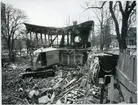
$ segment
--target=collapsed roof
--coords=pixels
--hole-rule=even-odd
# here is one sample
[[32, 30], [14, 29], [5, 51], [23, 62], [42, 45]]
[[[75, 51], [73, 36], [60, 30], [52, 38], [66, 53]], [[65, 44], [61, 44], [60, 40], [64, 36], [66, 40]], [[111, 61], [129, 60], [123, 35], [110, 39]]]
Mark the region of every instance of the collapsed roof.
[[53, 27], [42, 26], [26, 23], [24, 23], [26, 27], [27, 31], [28, 32], [32, 32], [46, 34], [53, 35], [62, 34], [60, 35], [64, 34], [67, 34], [69, 30], [70, 31], [79, 31], [80, 33], [83, 32], [91, 30], [91, 28], [95, 27], [94, 26], [94, 22], [92, 21], [88, 21], [81, 23], [82, 24], [68, 26], [66, 27], [59, 28]]

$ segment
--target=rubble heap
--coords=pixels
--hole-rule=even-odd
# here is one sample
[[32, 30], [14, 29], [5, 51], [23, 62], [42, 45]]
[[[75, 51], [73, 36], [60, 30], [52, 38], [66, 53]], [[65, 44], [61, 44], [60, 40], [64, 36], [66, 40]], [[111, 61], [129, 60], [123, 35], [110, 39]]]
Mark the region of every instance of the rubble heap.
[[[19, 77], [19, 69], [18, 67], [18, 72], [15, 77], [15, 69], [14, 72], [10, 71], [10, 73], [8, 74], [14, 73], [14, 79], [8, 79], [12, 81], [13, 82], [6, 83], [6, 87], [8, 85], [9, 89], [11, 87], [13, 87], [14, 94], [13, 94], [9, 96], [5, 99], [3, 99], [3, 103], [14, 104], [20, 103], [25, 104], [62, 104], [60, 103], [67, 104], [88, 104], [92, 103], [96, 104], [100, 103], [100, 86], [95, 85], [94, 82], [92, 75], [94, 76], [94, 72], [92, 72], [92, 68], [94, 70], [96, 69], [94, 68], [97, 62], [92, 61], [83, 66], [72, 67], [64, 66], [58, 66], [55, 71], [56, 72], [54, 77], [42, 78], [35, 78], [31, 77], [22, 79], [23, 78]], [[92, 66], [90, 70], [89, 68], [89, 63], [91, 63], [93, 62], [93, 68]], [[4, 87], [3, 85], [3, 89], [4, 91]], [[106, 100], [106, 96], [104, 96], [105, 98]], [[15, 78], [16, 76], [16, 80]]]

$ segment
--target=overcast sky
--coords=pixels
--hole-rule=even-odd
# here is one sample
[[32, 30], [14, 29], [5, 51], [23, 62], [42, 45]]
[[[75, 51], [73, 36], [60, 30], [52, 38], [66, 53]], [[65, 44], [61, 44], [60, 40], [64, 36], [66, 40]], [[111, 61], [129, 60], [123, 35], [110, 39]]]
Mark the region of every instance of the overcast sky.
[[[10, 4], [14, 5], [13, 6], [18, 8], [24, 10], [27, 15], [29, 19], [29, 21], [27, 22], [34, 24], [46, 26], [61, 27], [63, 27], [69, 24], [69, 17], [70, 19], [70, 25], [71, 25], [73, 21], [77, 21], [79, 23], [89, 20], [95, 20], [95, 17], [93, 16], [93, 12], [94, 11], [90, 10], [84, 12], [84, 8], [81, 7], [81, 5], [85, 6], [85, 0], [2, 0], [2, 2]], [[91, 1], [89, 0], [87, 0], [87, 1]]]

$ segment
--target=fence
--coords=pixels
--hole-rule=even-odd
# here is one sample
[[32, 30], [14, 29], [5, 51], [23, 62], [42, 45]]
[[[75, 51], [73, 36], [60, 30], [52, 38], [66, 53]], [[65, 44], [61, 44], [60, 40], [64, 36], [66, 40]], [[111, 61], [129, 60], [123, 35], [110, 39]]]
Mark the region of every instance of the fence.
[[137, 101], [137, 92], [136, 94], [137, 90], [137, 63], [136, 56], [133, 56], [128, 54], [124, 52], [125, 53], [121, 53], [120, 52], [118, 61], [117, 65], [116, 78], [118, 81], [120, 85], [120, 88], [124, 97], [124, 101], [128, 103], [129, 102], [130, 104], [130, 100], [134, 102], [135, 104]]

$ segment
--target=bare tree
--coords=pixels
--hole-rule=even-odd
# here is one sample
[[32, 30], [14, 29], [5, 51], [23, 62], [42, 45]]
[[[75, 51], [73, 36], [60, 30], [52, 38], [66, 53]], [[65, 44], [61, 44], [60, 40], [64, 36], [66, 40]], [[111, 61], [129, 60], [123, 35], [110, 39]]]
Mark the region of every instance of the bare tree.
[[[106, 46], [106, 48], [110, 46], [109, 45], [111, 41], [108, 39], [112, 38], [110, 36], [110, 25], [111, 17], [109, 13], [109, 9], [105, 6], [103, 5], [106, 5], [106, 1], [99, 1], [101, 2], [96, 3], [98, 2], [94, 2], [91, 4], [87, 2], [86, 3], [86, 8], [82, 7], [86, 10], [91, 9], [93, 9], [93, 11], [97, 18], [99, 26], [98, 24], [97, 27], [97, 28], [99, 32], [100, 38], [99, 36], [100, 40], [99, 38], [100, 42], [100, 50], [103, 50], [104, 46]], [[101, 6], [98, 6], [99, 4]], [[97, 3], [98, 5], [96, 5]]]
[[119, 48], [121, 49], [122, 52], [122, 50], [127, 48], [126, 42], [126, 38], [128, 29], [128, 25], [129, 21], [128, 21], [131, 16], [132, 13], [136, 5], [136, 1], [125, 1], [125, 6], [123, 9], [123, 5], [121, 1], [117, 1], [119, 8], [122, 16], [122, 20], [121, 33], [119, 29], [119, 24], [115, 14], [115, 12], [113, 8], [113, 1], [110, 1], [109, 4], [109, 9], [112, 16], [113, 20], [115, 24], [115, 27], [118, 40], [119, 44]]
[[22, 32], [22, 30], [23, 25], [21, 24], [27, 20], [27, 17], [24, 12], [19, 9], [15, 8], [14, 8], [10, 5], [6, 5], [4, 13], [5, 13], [5, 17], [4, 21], [5, 25], [2, 26], [1, 29], [2, 36], [6, 43], [7, 43], [7, 47], [9, 51], [9, 57], [13, 62], [14, 60], [14, 56], [13, 58], [14, 52], [14, 42], [18, 35], [21, 35], [19, 34], [21, 30]]
[[[111, 16], [113, 20], [115, 25], [116, 33], [119, 44], [120, 51], [124, 51], [122, 50], [127, 48], [126, 41], [127, 34], [128, 28], [130, 23], [132, 23], [132, 20], [136, 20], [135, 18], [136, 14], [135, 16], [136, 11], [135, 6], [136, 8], [136, 1], [125, 1], [122, 3], [121, 1], [117, 1], [113, 2], [114, 1], [109, 1], [109, 10], [111, 14]], [[85, 3], [87, 4], [87, 8], [85, 8], [85, 10], [92, 9], [102, 9], [105, 5], [108, 2], [106, 1], [102, 1], [100, 4], [100, 6], [90, 6], [89, 3]], [[117, 16], [116, 11], [117, 9], [115, 8], [119, 8], [119, 12], [121, 13], [121, 24], [122, 22], [121, 29], [119, 25], [118, 15]]]

